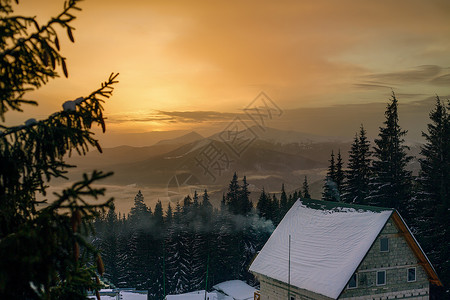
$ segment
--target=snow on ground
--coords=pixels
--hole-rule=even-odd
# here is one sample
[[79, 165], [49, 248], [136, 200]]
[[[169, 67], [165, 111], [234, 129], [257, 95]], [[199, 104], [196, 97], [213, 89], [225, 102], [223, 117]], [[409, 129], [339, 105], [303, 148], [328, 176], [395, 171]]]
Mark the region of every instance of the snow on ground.
[[[138, 292], [128, 291], [119, 291], [119, 297], [113, 296], [116, 292], [110, 289], [101, 289], [100, 292], [100, 299], [103, 300], [147, 300], [147, 295]], [[166, 300], [205, 300], [205, 291], [203, 290], [182, 294], [176, 295], [170, 295], [166, 296]], [[243, 298], [233, 298], [222, 293], [218, 291], [212, 291], [207, 293], [206, 300], [224, 300], [245, 299]], [[95, 295], [92, 295], [87, 298], [92, 299], [97, 299]]]
[[234, 299], [238, 300], [242, 300], [253, 299], [254, 297], [254, 292], [257, 290], [244, 282], [240, 280], [232, 280], [230, 281], [226, 281], [213, 286], [213, 289], [220, 291], [230, 296]]
[[[114, 292], [111, 290], [100, 290], [100, 299], [103, 300], [118, 300], [116, 299], [123, 300], [147, 300], [147, 294], [142, 294], [137, 292], [125, 291], [120, 291], [119, 293], [119, 297], [113, 296], [112, 295]], [[87, 298], [92, 299], [97, 299], [95, 295], [94, 296], [90, 296]], [[109, 295], [104, 295], [107, 293]]]
[[[104, 295], [100, 296], [100, 299], [103, 300], [117, 300], [117, 298], [112, 296], [107, 296]], [[97, 299], [96, 296], [88, 296], [88, 299]]]
[[392, 213], [392, 210], [357, 206], [314, 200], [303, 199], [296, 202], [288, 212], [273, 233], [250, 267], [250, 271], [258, 273], [283, 282], [288, 283], [289, 247], [289, 236], [291, 236], [290, 267], [290, 281], [291, 285], [336, 299], [339, 295], [373, 243]]
[[[200, 291], [196, 291], [183, 294], [175, 295], [170, 295], [166, 296], [166, 300], [204, 300], [205, 298], [205, 292], [206, 291], [202, 290]], [[206, 299], [209, 300], [233, 300], [233, 298], [221, 293], [216, 291], [211, 291], [213, 292], [208, 292], [207, 295]]]
[[147, 298], [147, 294], [141, 294], [133, 292], [125, 292], [121, 291], [119, 297], [120, 300], [146, 300]]

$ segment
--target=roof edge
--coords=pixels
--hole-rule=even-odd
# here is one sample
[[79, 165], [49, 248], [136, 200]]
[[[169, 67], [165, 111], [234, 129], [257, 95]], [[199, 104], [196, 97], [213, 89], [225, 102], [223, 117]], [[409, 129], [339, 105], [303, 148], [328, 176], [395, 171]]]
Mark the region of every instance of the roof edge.
[[433, 284], [437, 286], [443, 286], [443, 285], [436, 272], [433, 266], [423, 250], [410, 230], [406, 223], [397, 210], [394, 210], [394, 213], [392, 214], [392, 218], [394, 222], [401, 232], [404, 233], [405, 239], [408, 245], [409, 245], [417, 259], [419, 260], [419, 264], [424, 268], [429, 277], [428, 280]]
[[387, 211], [393, 211], [393, 208], [382, 207], [376, 206], [372, 206], [357, 204], [341, 202], [337, 202], [321, 200], [306, 198], [300, 198], [296, 201], [300, 201], [304, 205], [310, 208], [317, 209], [321, 207], [325, 209], [346, 208], [351, 208], [359, 210], [375, 212], [377, 213]]

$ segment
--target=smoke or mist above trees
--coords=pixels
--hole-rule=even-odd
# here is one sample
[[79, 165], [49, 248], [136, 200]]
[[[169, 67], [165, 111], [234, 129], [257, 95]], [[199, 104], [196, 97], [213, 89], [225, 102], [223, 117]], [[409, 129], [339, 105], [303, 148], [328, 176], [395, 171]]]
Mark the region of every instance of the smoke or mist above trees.
[[[133, 207], [128, 215], [116, 214], [114, 207], [95, 220], [96, 235], [93, 242], [103, 254], [106, 270], [104, 279], [115, 287], [131, 287], [148, 290], [151, 297], [162, 298], [162, 295], [188, 292], [193, 290], [208, 289], [220, 282], [233, 279], [241, 279], [252, 285], [256, 284], [255, 278], [247, 270], [251, 261], [264, 244], [276, 226], [290, 207], [303, 194], [296, 191], [292, 194], [287, 195], [282, 185], [280, 198], [262, 191], [256, 209], [248, 199], [247, 181], [244, 175], [241, 184], [235, 173], [219, 208], [212, 208], [207, 190], [199, 194], [195, 191], [192, 197], [188, 195], [173, 207], [170, 203], [163, 214], [162, 203], [158, 201], [153, 210], [145, 205], [143, 195], [140, 190], [135, 197]], [[308, 193], [307, 178], [305, 178], [303, 192]]]
[[[273, 221], [260, 216], [246, 196], [246, 180], [241, 186], [236, 175], [231, 181], [228, 193], [219, 209], [212, 207], [206, 189], [200, 196], [196, 191], [192, 197], [188, 195], [179, 203], [174, 206], [169, 205], [163, 214], [162, 203], [158, 202], [153, 210], [145, 205], [142, 193], [139, 191], [135, 198], [135, 204], [128, 215], [117, 215], [113, 207], [94, 222], [97, 233], [92, 242], [102, 251], [106, 268], [105, 279], [116, 287], [131, 287], [148, 290], [151, 297], [160, 298], [164, 295], [211, 288], [214, 284], [231, 279], [242, 279], [254, 285], [256, 280], [247, 270], [248, 266], [258, 250], [262, 247], [274, 229]], [[281, 218], [277, 214], [276, 221]], [[278, 202], [273, 207], [278, 208]], [[275, 203], [276, 197], [271, 200]]]

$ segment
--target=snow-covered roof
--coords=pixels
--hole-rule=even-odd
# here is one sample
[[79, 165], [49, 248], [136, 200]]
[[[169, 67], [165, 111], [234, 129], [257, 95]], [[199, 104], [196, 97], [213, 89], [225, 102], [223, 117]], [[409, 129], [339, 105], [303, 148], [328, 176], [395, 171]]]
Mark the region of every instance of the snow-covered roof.
[[[165, 299], [168, 300], [204, 300], [205, 298], [205, 291], [203, 290], [199, 290], [201, 291], [196, 291], [182, 294], [174, 295], [167, 295]], [[211, 291], [213, 292], [208, 292], [207, 295], [206, 299], [209, 300], [232, 300], [234, 299], [226, 295], [216, 291]]]
[[379, 208], [307, 199], [300, 199], [291, 208], [280, 223], [251, 265], [250, 271], [284, 282], [288, 284], [289, 246], [289, 236], [291, 236], [290, 259], [290, 285], [307, 290], [336, 299], [345, 287], [350, 277], [354, 273], [393, 212], [392, 209]]
[[254, 299], [254, 292], [257, 290], [244, 282], [240, 280], [229, 280], [231, 281], [227, 281], [214, 285], [213, 288], [214, 289], [223, 293], [231, 297], [236, 300], [241, 300]]

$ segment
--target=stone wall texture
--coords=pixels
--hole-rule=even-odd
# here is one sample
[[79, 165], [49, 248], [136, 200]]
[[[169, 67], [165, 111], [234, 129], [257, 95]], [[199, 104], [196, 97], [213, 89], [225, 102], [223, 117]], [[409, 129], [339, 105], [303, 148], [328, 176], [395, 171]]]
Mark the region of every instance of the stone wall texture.
[[[413, 252], [391, 218], [386, 225], [374, 243], [359, 267], [356, 272], [357, 276], [357, 288], [350, 289], [346, 288], [339, 299], [429, 299], [429, 283], [427, 275], [423, 267], [418, 264], [417, 259]], [[377, 271], [382, 271], [386, 271], [386, 284], [377, 286], [376, 281]], [[389, 252], [380, 252], [380, 238], [389, 238]], [[413, 282], [408, 282], [407, 277], [407, 272], [409, 268], [416, 268], [416, 280]], [[372, 297], [368, 298], [369, 294]]]
[[288, 290], [288, 285], [284, 283], [265, 276], [257, 276], [260, 281], [260, 290], [261, 300], [289, 299], [289, 295], [296, 300], [331, 300], [331, 298], [292, 286]]

